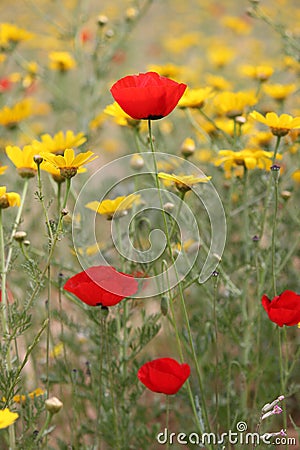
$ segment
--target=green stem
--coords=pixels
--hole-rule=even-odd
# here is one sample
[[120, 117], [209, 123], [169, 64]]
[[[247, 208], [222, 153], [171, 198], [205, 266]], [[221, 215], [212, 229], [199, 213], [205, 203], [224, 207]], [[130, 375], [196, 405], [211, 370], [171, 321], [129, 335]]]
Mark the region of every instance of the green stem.
[[[271, 175], [269, 178], [267, 187], [266, 192], [265, 202], [263, 211], [263, 215], [260, 230], [260, 237], [262, 237], [264, 232], [265, 225], [268, 208], [269, 204], [268, 206], [269, 201], [272, 182]], [[280, 142], [281, 138], [280, 136], [277, 136], [277, 138], [273, 154], [272, 163], [272, 165], [274, 165], [279, 147]]]
[[48, 411], [47, 412], [46, 419], [43, 425], [35, 439], [37, 443], [41, 440], [45, 431], [49, 426], [51, 422], [53, 415], [53, 414]]
[[278, 295], [277, 294], [276, 281], [276, 229], [277, 223], [278, 201], [278, 185], [279, 171], [277, 170], [272, 174], [274, 175], [275, 193], [274, 191], [275, 197], [274, 214], [272, 230], [272, 242], [271, 246], [272, 250], [271, 249], [272, 255], [272, 272], [273, 288], [274, 296]]
[[12, 255], [12, 247], [11, 245], [13, 241], [14, 235], [20, 223], [23, 210], [28, 189], [29, 180], [27, 177], [24, 182], [23, 191], [21, 197], [20, 205], [18, 209], [17, 215], [14, 223], [8, 243], [9, 248], [7, 256], [6, 263], [5, 271], [8, 272], [8, 270]]
[[46, 208], [42, 191], [42, 186], [41, 175], [40, 164], [37, 164], [38, 170], [37, 176], [38, 178], [38, 197], [41, 203], [44, 215], [47, 228], [47, 230], [50, 242], [49, 243], [50, 247], [53, 240], [53, 235], [49, 220], [48, 213]]
[[[52, 245], [49, 252], [46, 264], [34, 289], [29, 299], [25, 308], [25, 312], [29, 310], [35, 297], [37, 293], [40, 288], [41, 284], [51, 262], [52, 257], [58, 241], [60, 233], [62, 230], [63, 214], [60, 214], [58, 223], [56, 233], [53, 240]], [[71, 179], [67, 179], [66, 182], [66, 188], [64, 200], [62, 209], [66, 208], [67, 200], [69, 195], [71, 184]]]
[[50, 265], [49, 264], [47, 271], [47, 276], [48, 280], [47, 287], [47, 301], [46, 305], [48, 324], [47, 323], [46, 344], [46, 372], [47, 400], [49, 397], [50, 384], [49, 371], [49, 366], [50, 344], [50, 309], [51, 287], [50, 269]]
[[[285, 396], [286, 382], [285, 365], [283, 360], [282, 343], [282, 337], [281, 335], [282, 331], [282, 327], [277, 326], [278, 330], [277, 329], [278, 335], [278, 341], [279, 359], [280, 375], [280, 379], [281, 395]], [[283, 415], [283, 419], [284, 429], [288, 428], [287, 427], [287, 419], [286, 408], [284, 408]]]
[[[207, 411], [202, 379], [202, 375], [200, 369], [198, 361], [194, 344], [187, 311], [184, 298], [182, 284], [180, 281], [178, 285], [179, 294], [181, 306], [187, 330], [189, 344], [196, 370], [199, 388], [200, 391], [205, 423], [207, 431], [208, 433], [210, 430], [210, 426]], [[163, 218], [168, 250], [174, 269], [177, 280], [179, 280], [179, 276], [176, 267], [174, 258], [172, 252], [171, 244], [169, 236], [167, 223], [165, 211], [164, 211], [158, 175], [156, 158], [152, 135], [151, 120], [148, 120], [148, 125], [150, 145], [151, 151], [153, 156], [153, 160], [155, 172], [155, 179], [161, 205]]]
[[[1, 299], [2, 307], [1, 309], [2, 313], [1, 315], [2, 323], [3, 341], [4, 347], [7, 342], [6, 357], [6, 365], [7, 375], [9, 378], [12, 368], [10, 349], [10, 334], [8, 320], [8, 308], [6, 290], [6, 277], [5, 252], [3, 227], [2, 218], [2, 209], [0, 209], [0, 239], [1, 269]], [[14, 450], [16, 445], [15, 438], [15, 427], [13, 423], [9, 428], [9, 449]]]
[[277, 138], [273, 154], [272, 163], [274, 165], [279, 147], [281, 139], [281, 136], [277, 136]]
[[115, 386], [112, 367], [111, 350], [109, 347], [108, 338], [108, 332], [107, 328], [106, 319], [102, 319], [103, 323], [104, 335], [104, 344], [106, 352], [107, 361], [108, 369], [108, 378], [110, 393], [111, 402], [113, 418], [114, 428], [116, 443], [116, 449], [120, 450], [121, 448], [120, 429], [118, 419], [116, 404], [115, 393], [114, 386]]
[[60, 216], [61, 208], [61, 187], [62, 183], [60, 182], [58, 182], [57, 185], [57, 214], [58, 218]]
[[218, 334], [218, 330], [217, 307], [218, 285], [218, 277], [217, 275], [214, 288], [213, 305], [213, 321], [214, 325], [215, 341], [215, 399], [216, 407], [215, 405], [216, 412], [215, 410], [215, 415], [217, 422], [217, 433], [218, 431], [218, 424], [219, 402], [219, 394], [218, 390], [219, 382], [219, 353], [218, 346], [219, 348]]
[[222, 134], [222, 135], [230, 145], [233, 145], [233, 141], [229, 135], [216, 125], [215, 121], [208, 116], [202, 109], [199, 109], [199, 111], [202, 115], [208, 122], [212, 124], [217, 131]]
[[[166, 395], [166, 426], [167, 434], [168, 434], [169, 427], [169, 423], [170, 407], [170, 402], [169, 395]], [[169, 438], [167, 441], [167, 445], [166, 449], [169, 450]]]
[[[181, 363], [184, 363], [184, 358], [183, 353], [182, 346], [179, 334], [173, 302], [175, 298], [170, 297], [169, 295], [169, 302], [171, 313], [172, 319], [171, 321], [173, 328], [175, 332], [176, 341], [180, 358]], [[193, 412], [195, 418], [196, 424], [199, 430], [200, 434], [202, 434], [205, 430], [201, 428], [201, 423], [198, 416], [196, 407], [195, 402], [191, 388], [189, 380], [187, 380], [186, 383], [187, 388], [190, 401]], [[168, 285], [169, 287], [169, 280], [167, 280]], [[169, 292], [170, 294], [170, 289]]]
[[[2, 321], [3, 342], [5, 342], [9, 334], [8, 313], [7, 309], [8, 307], [7, 303], [6, 286], [6, 281], [5, 258], [5, 252], [4, 235], [3, 230], [2, 213], [2, 209], [0, 209], [0, 241], [1, 263], [1, 293], [2, 313], [1, 317]], [[10, 366], [6, 368], [10, 371]]]

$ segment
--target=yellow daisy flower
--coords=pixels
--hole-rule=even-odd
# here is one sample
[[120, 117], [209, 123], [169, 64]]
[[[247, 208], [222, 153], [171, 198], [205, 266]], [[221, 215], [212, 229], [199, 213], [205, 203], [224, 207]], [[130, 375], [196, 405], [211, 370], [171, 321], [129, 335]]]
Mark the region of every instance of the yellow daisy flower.
[[248, 144], [251, 147], [268, 147], [271, 143], [273, 139], [273, 134], [269, 131], [258, 131], [250, 137]]
[[103, 113], [105, 112], [101, 112], [95, 116], [90, 122], [89, 125], [90, 130], [95, 130], [101, 127], [105, 121], [106, 119], [106, 115]]
[[208, 182], [211, 178], [210, 176], [208, 177], [196, 177], [192, 175], [186, 175], [180, 176], [172, 174], [168, 174], [163, 172], [159, 172], [158, 175], [159, 178], [165, 180], [167, 185], [171, 183], [174, 183], [176, 188], [181, 192], [186, 192], [190, 190], [193, 185], [200, 183], [204, 183]]
[[206, 100], [212, 97], [213, 96], [212, 89], [211, 87], [204, 87], [206, 88], [191, 89], [187, 89], [181, 98], [178, 103], [178, 107], [183, 108], [202, 108], [204, 105]]
[[263, 82], [267, 81], [273, 74], [274, 70], [271, 66], [265, 65], [251, 66], [253, 65], [245, 65], [241, 67], [241, 71], [242, 73], [250, 78]]
[[108, 220], [112, 220], [113, 217], [116, 218], [126, 215], [128, 210], [131, 209], [134, 203], [139, 203], [140, 199], [140, 195], [132, 194], [126, 196], [120, 196], [112, 200], [108, 199], [104, 200], [100, 202], [94, 201], [89, 203], [85, 205], [87, 208], [97, 212], [98, 214], [106, 216]]
[[16, 167], [19, 175], [24, 178], [30, 178], [35, 176], [37, 172], [37, 166], [33, 159], [36, 154], [36, 150], [33, 146], [29, 145], [25, 145], [22, 150], [20, 147], [7, 145], [6, 149], [6, 153], [8, 157], [13, 163]]
[[36, 149], [37, 153], [39, 153], [43, 151], [52, 153], [61, 154], [68, 148], [76, 148], [80, 146], [86, 142], [86, 138], [82, 132], [75, 135], [72, 130], [67, 130], [66, 133], [60, 131], [52, 137], [48, 134], [43, 134], [41, 137], [41, 141], [34, 140], [32, 144]]
[[[273, 152], [269, 152], [258, 149], [244, 149], [240, 151], [224, 150], [219, 150], [219, 157], [216, 158], [214, 162], [215, 166], [219, 166], [223, 164], [223, 166], [226, 172], [237, 166], [241, 166], [250, 170], [257, 168], [262, 169], [269, 169], [272, 163]], [[282, 158], [281, 155], [277, 155], [278, 160]]]
[[6, 186], [0, 186], [0, 208], [3, 209], [10, 207], [16, 206], [20, 206], [20, 195], [17, 193], [13, 192], [7, 193], [6, 190]]
[[150, 65], [147, 67], [147, 71], [150, 71], [159, 73], [159, 75], [170, 78], [176, 80], [178, 79], [182, 71], [181, 67], [171, 63], [166, 63], [168, 64], [160, 65]]
[[116, 123], [121, 126], [127, 126], [136, 127], [139, 125], [140, 121], [138, 120], [132, 119], [129, 115], [124, 112], [117, 102], [113, 102], [115, 103], [109, 105], [105, 108], [103, 112], [108, 115], [112, 116], [115, 120]]
[[45, 391], [40, 388], [38, 388], [26, 395], [16, 395], [13, 397], [13, 401], [16, 403], [25, 403], [27, 398], [33, 399], [36, 397], [44, 395]]
[[181, 145], [181, 154], [186, 158], [194, 154], [196, 147], [195, 141], [191, 138], [186, 138]]
[[49, 354], [50, 358], [54, 359], [62, 355], [63, 354], [64, 344], [61, 342], [60, 342], [54, 346], [52, 350]]
[[257, 111], [250, 112], [250, 117], [270, 127], [270, 129], [273, 135], [281, 137], [286, 135], [291, 131], [289, 130], [300, 128], [300, 117], [295, 117], [294, 119], [291, 115], [285, 114], [281, 114], [279, 117], [276, 113], [272, 112], [267, 113], [265, 117]]
[[4, 174], [8, 166], [0, 166], [0, 175]]
[[300, 169], [296, 170], [294, 173], [293, 171], [292, 177], [293, 181], [297, 183], [298, 184], [300, 184]]
[[294, 84], [289, 84], [285, 85], [281, 84], [269, 84], [264, 86], [264, 92], [275, 100], [281, 102], [283, 101], [291, 94], [296, 90], [296, 85]]
[[[217, 130], [219, 129], [231, 136], [233, 136], [235, 131], [235, 125], [233, 120], [226, 117], [222, 117], [215, 120], [215, 124], [217, 128]], [[238, 124], [243, 127], [243, 134], [246, 134], [250, 132], [253, 127], [249, 122], [250, 121], [246, 121], [246, 122], [242, 124]], [[211, 128], [213, 129], [208, 129], [209, 134], [213, 134], [216, 132], [216, 128]]]
[[228, 28], [230, 29], [238, 35], [244, 35], [248, 34], [251, 28], [248, 22], [239, 17], [233, 16], [225, 16], [222, 20], [223, 25]]
[[223, 77], [218, 75], [211, 74], [207, 74], [206, 79], [206, 83], [214, 89], [214, 90], [219, 91], [224, 91], [229, 90], [232, 88], [232, 84], [227, 80]]
[[19, 42], [26, 41], [33, 38], [34, 34], [27, 31], [16, 26], [16, 25], [8, 23], [1, 23], [0, 26], [0, 46], [5, 48], [6, 47], [12, 44], [18, 44]]
[[226, 65], [232, 61], [235, 56], [235, 52], [230, 48], [219, 44], [220, 45], [213, 45], [210, 49], [208, 55], [208, 57], [210, 61], [215, 67], [220, 68], [224, 67]]
[[234, 118], [242, 115], [246, 107], [252, 106], [257, 103], [257, 99], [255, 95], [250, 92], [241, 92], [243, 91], [236, 92], [232, 92], [227, 91], [220, 93], [215, 97], [214, 101], [214, 105], [217, 111], [225, 115], [229, 118]]
[[3, 409], [5, 410], [0, 410], [0, 429], [2, 429], [6, 428], [11, 425], [18, 419], [19, 415], [16, 413], [11, 412], [8, 408]]
[[[63, 175], [62, 177], [60, 170], [54, 166], [54, 165], [47, 161], [43, 161], [41, 164], [40, 169], [50, 174], [55, 182], [59, 184], [64, 182], [66, 179]], [[86, 172], [87, 169], [82, 167], [80, 167], [79, 169], [78, 167], [77, 173], [82, 173]]]
[[63, 156], [61, 155], [55, 155], [51, 153], [41, 152], [41, 155], [44, 159], [46, 161], [53, 165], [57, 169], [59, 169], [61, 176], [67, 178], [71, 178], [77, 174], [79, 168], [84, 165], [94, 160], [99, 157], [97, 155], [93, 156], [95, 154], [90, 151], [83, 153], [79, 153], [76, 157], [73, 149], [66, 149]]
[[62, 52], [52, 51], [54, 52], [50, 52], [48, 56], [50, 61], [49, 65], [50, 69], [62, 72], [65, 72], [69, 70], [74, 68], [76, 65], [76, 63], [72, 55], [68, 52], [60, 51]]
[[14, 128], [18, 123], [27, 118], [33, 114], [33, 103], [31, 99], [27, 98], [17, 103], [12, 107], [4, 106], [0, 111], [0, 125], [4, 126], [8, 128]]

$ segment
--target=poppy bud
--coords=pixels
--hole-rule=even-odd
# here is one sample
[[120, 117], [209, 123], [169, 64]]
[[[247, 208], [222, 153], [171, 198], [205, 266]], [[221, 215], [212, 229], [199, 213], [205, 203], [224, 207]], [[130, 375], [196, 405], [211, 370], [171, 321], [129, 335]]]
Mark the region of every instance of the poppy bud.
[[167, 297], [166, 296], [162, 296], [161, 301], [161, 312], [165, 317], [168, 314], [168, 310], [169, 302]]

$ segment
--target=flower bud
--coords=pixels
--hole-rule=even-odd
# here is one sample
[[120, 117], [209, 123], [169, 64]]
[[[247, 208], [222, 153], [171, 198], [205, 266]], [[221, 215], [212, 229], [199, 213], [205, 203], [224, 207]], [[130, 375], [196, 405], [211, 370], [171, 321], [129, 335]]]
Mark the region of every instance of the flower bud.
[[126, 10], [126, 19], [129, 21], [133, 20], [137, 17], [138, 13], [138, 10], [136, 8], [132, 7]]
[[61, 211], [61, 215], [64, 216], [68, 215], [69, 213], [69, 211], [65, 208], [64, 207]]
[[167, 212], [172, 212], [174, 210], [175, 206], [173, 203], [169, 202], [168, 202], [163, 205], [163, 209]]
[[235, 122], [239, 124], [240, 125], [242, 125], [246, 123], [246, 118], [242, 116], [238, 116], [236, 117], [235, 118]]
[[167, 297], [166, 296], [162, 296], [161, 299], [161, 313], [165, 316], [167, 315], [168, 311], [169, 302]]
[[135, 170], [139, 170], [143, 168], [144, 164], [144, 160], [141, 155], [137, 154], [135, 154], [131, 157], [130, 162], [130, 164], [131, 168]]
[[63, 406], [63, 403], [56, 397], [51, 397], [45, 401], [45, 406], [47, 410], [48, 411], [52, 414], [54, 414], [58, 413]]
[[195, 147], [196, 148], [194, 140], [190, 138], [186, 138], [182, 144], [181, 147], [181, 152], [184, 157], [188, 157], [192, 155], [195, 151]]
[[100, 27], [104, 27], [108, 22], [108, 17], [105, 15], [99, 15], [97, 18], [97, 22]]
[[108, 38], [112, 38], [114, 35], [114, 31], [111, 29], [110, 29], [106, 31], [105, 36]]
[[38, 155], [34, 155], [33, 159], [36, 164], [39, 165], [43, 162], [43, 160], [42, 156]]
[[273, 164], [270, 168], [274, 181], [277, 182], [279, 180], [280, 172], [280, 166], [276, 164]]
[[15, 233], [13, 237], [17, 242], [23, 242], [27, 235], [28, 234], [24, 231], [19, 231], [15, 232]]
[[283, 190], [280, 195], [281, 195], [281, 196], [284, 200], [288, 200], [291, 196], [292, 195], [291, 191], [285, 190]]

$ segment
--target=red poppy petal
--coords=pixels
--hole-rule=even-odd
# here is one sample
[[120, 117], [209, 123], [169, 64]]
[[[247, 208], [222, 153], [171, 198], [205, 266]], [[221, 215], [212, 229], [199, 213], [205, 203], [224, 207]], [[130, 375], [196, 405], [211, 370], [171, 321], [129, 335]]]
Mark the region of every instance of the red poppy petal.
[[77, 274], [69, 279], [64, 286], [64, 289], [72, 293], [85, 303], [91, 306], [103, 305], [104, 306], [112, 306], [120, 302], [124, 298], [132, 295], [136, 293], [138, 289], [138, 282], [131, 276], [118, 271], [110, 266], [95, 266]]
[[154, 392], [161, 393], [168, 395], [173, 395], [179, 390], [190, 375], [190, 368], [188, 364], [179, 364], [177, 361], [170, 358], [159, 358], [143, 365], [138, 372], [138, 377], [140, 380], [146, 387]]
[[269, 311], [270, 303], [271, 305], [271, 300], [265, 295], [263, 295], [262, 300], [262, 304], [264, 308], [266, 311], [267, 312]]
[[186, 85], [161, 76], [154, 72], [149, 72], [145, 74], [134, 75], [125, 77], [116, 82], [112, 87], [111, 92], [115, 100], [128, 115], [137, 120], [146, 119], [158, 119], [166, 116], [175, 108], [179, 100], [182, 96], [186, 88]]

